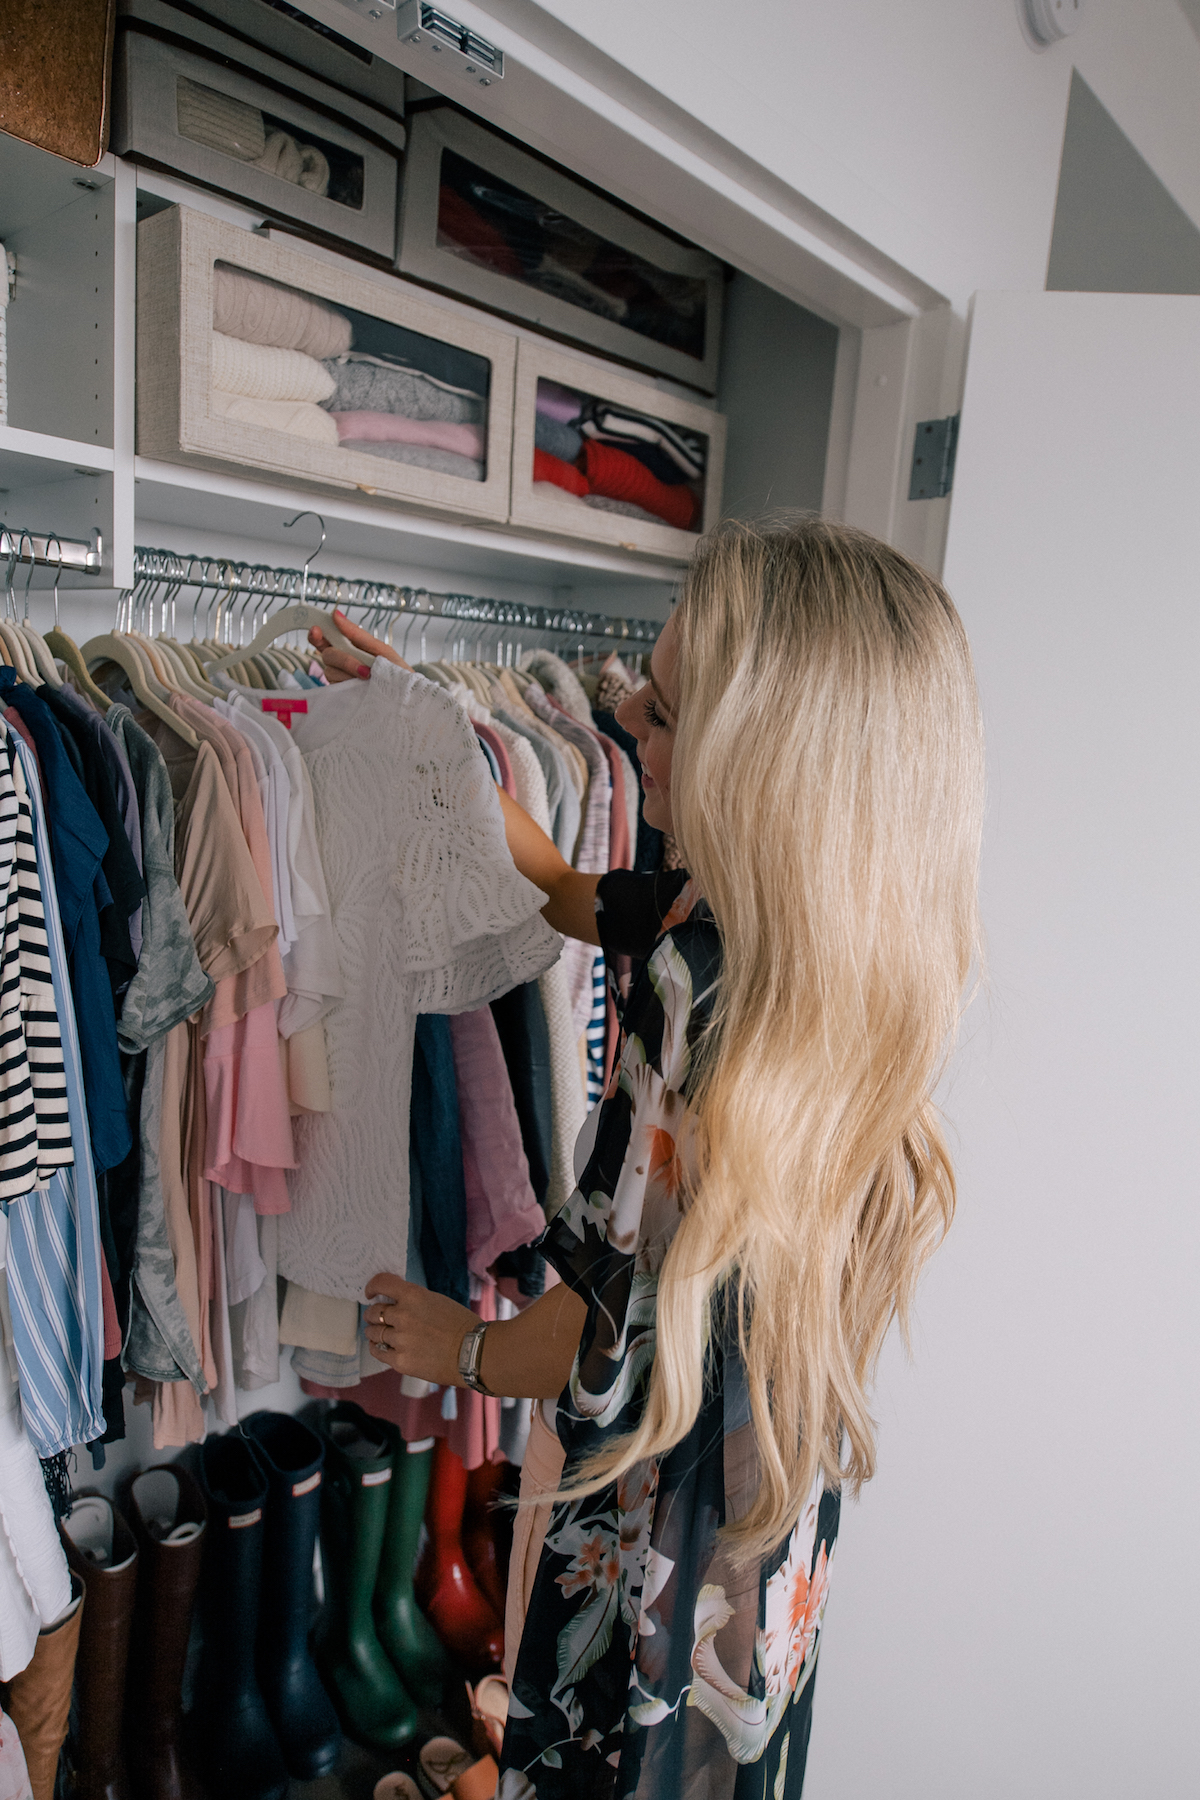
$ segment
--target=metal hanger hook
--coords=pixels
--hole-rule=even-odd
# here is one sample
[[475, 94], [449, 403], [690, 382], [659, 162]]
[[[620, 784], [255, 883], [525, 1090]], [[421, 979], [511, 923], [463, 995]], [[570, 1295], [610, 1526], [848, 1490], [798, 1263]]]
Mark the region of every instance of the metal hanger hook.
[[16, 565], [20, 557], [19, 540], [11, 531], [6, 529], [4, 534], [8, 542], [8, 562], [5, 578], [5, 592], [4, 603], [6, 617], [11, 601], [15, 613], [15, 597], [14, 578]]
[[311, 508], [298, 513], [291, 519], [284, 522], [284, 528], [293, 528], [302, 518], [311, 517], [317, 520], [321, 531], [320, 541], [303, 566], [302, 582], [300, 599], [302, 604], [306, 601], [309, 569], [323, 549], [327, 535], [324, 517]]
[[55, 576], [53, 592], [53, 617], [55, 630], [59, 630], [59, 586], [63, 564], [63, 548], [61, 540], [57, 535], [50, 535], [46, 541], [46, 562], [49, 563], [49, 552], [51, 543], [56, 545], [58, 554], [55, 565]]
[[[23, 531], [16, 541], [16, 560], [20, 561], [25, 542], [29, 542], [29, 573], [25, 578], [25, 617], [29, 617], [29, 585], [34, 577], [34, 568], [38, 562], [38, 550], [34, 544], [34, 536], [31, 531]], [[13, 625], [17, 624], [16, 613], [16, 587], [9, 580], [9, 598], [13, 604]]]

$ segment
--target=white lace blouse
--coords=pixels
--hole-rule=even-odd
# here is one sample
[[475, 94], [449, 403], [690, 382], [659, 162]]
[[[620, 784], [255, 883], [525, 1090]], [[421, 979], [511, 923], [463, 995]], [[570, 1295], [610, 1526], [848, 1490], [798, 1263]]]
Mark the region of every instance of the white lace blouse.
[[562, 942], [539, 915], [546, 897], [518, 872], [509, 855], [496, 790], [469, 719], [445, 690], [382, 659], [373, 664], [371, 678], [308, 694], [309, 712], [293, 715], [293, 731], [312, 780], [318, 838], [347, 993], [325, 1020], [333, 1111], [296, 1120], [297, 1171], [288, 1178], [293, 1210], [280, 1219], [279, 1270], [288, 1278], [322, 1295], [357, 1300], [376, 1271], [406, 1271], [409, 1194], [408, 1129], [415, 1018], [419, 1012], [453, 1013], [479, 1007], [553, 965]]

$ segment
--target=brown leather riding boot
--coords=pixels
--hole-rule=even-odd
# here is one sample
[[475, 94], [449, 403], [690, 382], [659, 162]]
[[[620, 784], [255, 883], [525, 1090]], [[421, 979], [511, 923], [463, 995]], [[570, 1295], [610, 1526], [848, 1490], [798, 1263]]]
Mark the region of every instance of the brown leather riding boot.
[[5, 1708], [19, 1735], [25, 1757], [33, 1800], [52, 1800], [60, 1751], [66, 1735], [77, 1651], [84, 1608], [82, 1582], [73, 1575], [72, 1594], [79, 1599], [73, 1612], [65, 1619], [39, 1632], [33, 1657], [28, 1666], [9, 1683]]
[[92, 1488], [76, 1492], [59, 1528], [70, 1567], [86, 1582], [87, 1598], [76, 1665], [78, 1727], [75, 1744], [75, 1800], [130, 1800], [121, 1739], [127, 1664], [137, 1582], [137, 1547], [132, 1531], [112, 1502]]
[[180, 1740], [183, 1676], [204, 1546], [206, 1508], [198, 1485], [180, 1464], [157, 1466], [137, 1476], [130, 1485], [127, 1515], [138, 1545], [138, 1587], [126, 1688], [126, 1746], [130, 1783], [136, 1800], [200, 1800], [200, 1785], [182, 1759]]

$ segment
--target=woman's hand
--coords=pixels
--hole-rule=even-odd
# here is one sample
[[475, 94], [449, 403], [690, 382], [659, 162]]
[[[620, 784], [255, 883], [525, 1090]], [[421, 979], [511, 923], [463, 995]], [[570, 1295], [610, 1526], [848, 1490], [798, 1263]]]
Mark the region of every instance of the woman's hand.
[[[333, 683], [352, 678], [369, 679], [369, 667], [348, 652], [333, 648], [319, 628], [313, 627], [308, 634], [309, 643], [320, 653], [321, 661], [329, 681]], [[403, 668], [410, 667], [394, 649], [382, 640], [373, 636], [351, 621], [339, 608], [333, 613], [338, 628], [352, 645], [370, 655], [380, 656]]]
[[366, 1314], [366, 1333], [373, 1357], [399, 1372], [444, 1386], [459, 1385], [458, 1358], [464, 1335], [481, 1322], [470, 1309], [395, 1275], [384, 1273], [373, 1277], [364, 1291], [371, 1303]]
[[[570, 1375], [587, 1311], [585, 1301], [548, 1271], [551, 1286], [514, 1319], [489, 1323], [478, 1371], [491, 1393], [521, 1398], [555, 1398], [560, 1394]], [[465, 1333], [481, 1323], [476, 1314], [447, 1298], [387, 1273], [374, 1276], [365, 1289], [369, 1301], [365, 1328], [373, 1357], [397, 1371], [444, 1386], [463, 1386], [458, 1374], [458, 1358]]]

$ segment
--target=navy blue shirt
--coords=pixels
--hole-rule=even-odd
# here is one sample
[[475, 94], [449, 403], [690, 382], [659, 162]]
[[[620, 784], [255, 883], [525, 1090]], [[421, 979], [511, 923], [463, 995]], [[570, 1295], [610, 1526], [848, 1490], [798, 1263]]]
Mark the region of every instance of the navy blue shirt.
[[73, 766], [49, 710], [36, 691], [20, 681], [12, 668], [0, 665], [0, 704], [13, 706], [27, 726], [37, 752], [45, 785], [52, 862], [76, 1015], [94, 1165], [97, 1173], [120, 1164], [133, 1145], [119, 1058], [114, 1005], [108, 969], [101, 952], [100, 905], [112, 903], [102, 866], [110, 839]]

